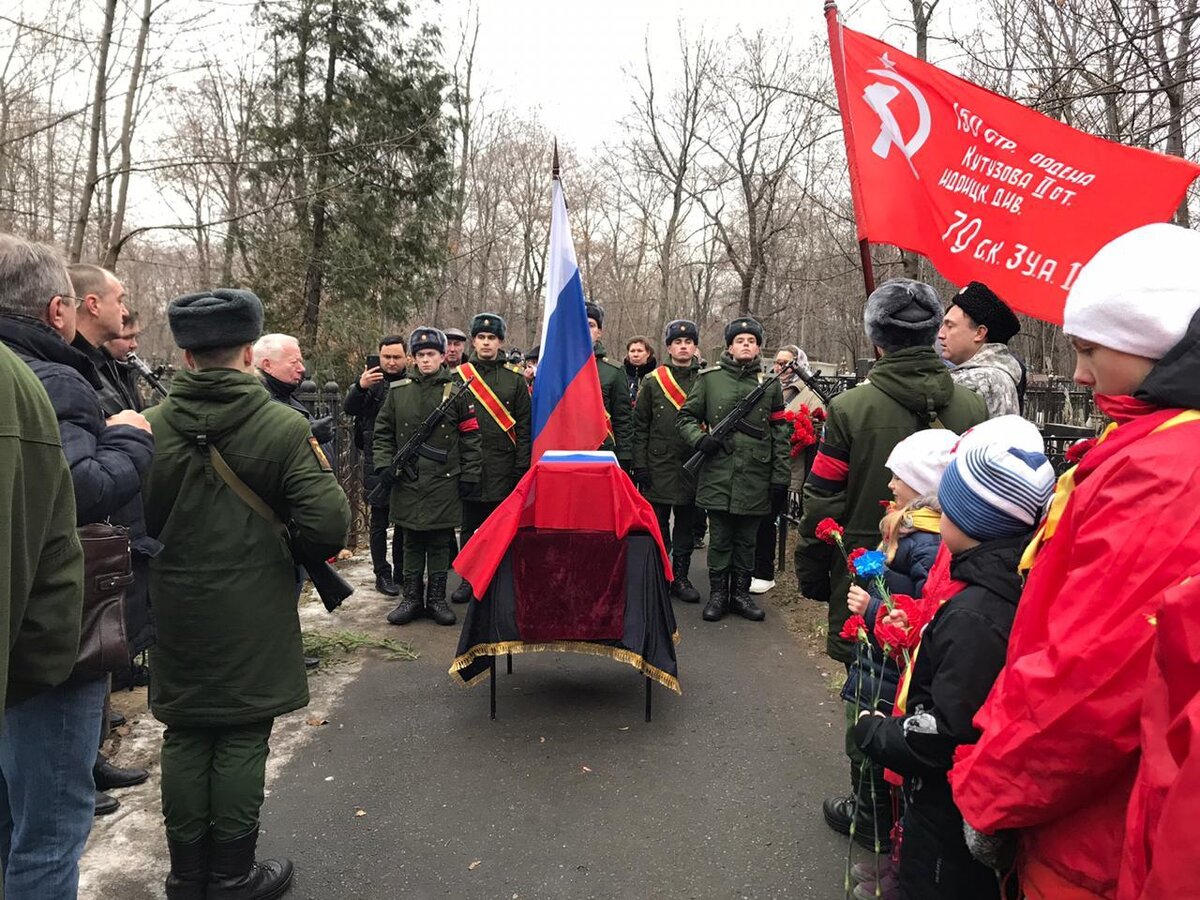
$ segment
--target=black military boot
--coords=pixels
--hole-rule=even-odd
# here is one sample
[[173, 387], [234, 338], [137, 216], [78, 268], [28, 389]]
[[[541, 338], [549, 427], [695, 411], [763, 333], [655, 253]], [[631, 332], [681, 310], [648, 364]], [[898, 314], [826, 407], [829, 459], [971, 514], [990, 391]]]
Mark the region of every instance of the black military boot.
[[845, 835], [850, 835], [850, 825], [853, 820], [855, 800], [860, 780], [860, 764], [851, 761], [850, 766], [851, 792], [847, 795], [828, 798], [823, 801], [822, 808], [824, 818], [828, 826], [836, 832]]
[[428, 615], [439, 625], [448, 626], [454, 625], [457, 620], [456, 615], [446, 601], [447, 572], [430, 574], [425, 603]]
[[140, 768], [120, 768], [110, 763], [102, 753], [98, 753], [93, 768], [93, 777], [97, 790], [105, 791], [133, 786], [141, 784], [147, 780], [149, 775], [147, 770]]
[[168, 845], [171, 868], [165, 882], [166, 900], [206, 900], [206, 893], [209, 874], [209, 835], [205, 835], [191, 843], [184, 843], [173, 840], [168, 836]]
[[761, 621], [765, 619], [765, 613], [755, 602], [749, 591], [752, 573], [747, 571], [739, 571], [735, 570], [732, 577], [733, 584], [732, 597], [729, 604], [730, 611], [751, 621]]
[[400, 595], [400, 589], [393, 579], [391, 575], [386, 574], [377, 574], [375, 584], [376, 590], [384, 595], [394, 597]]
[[290, 886], [294, 868], [291, 859], [255, 861], [258, 832], [256, 828], [246, 835], [229, 842], [212, 842], [209, 859], [209, 873], [206, 900], [273, 900], [283, 894]]
[[702, 612], [703, 619], [712, 622], [720, 621], [729, 609], [729, 571], [723, 571], [709, 570], [710, 588], [710, 597]]
[[422, 607], [424, 589], [423, 578], [419, 575], [405, 577], [403, 587], [404, 595], [402, 601], [387, 615], [387, 621], [394, 625], [405, 625], [411, 622], [419, 613]]
[[451, 602], [458, 604], [465, 604], [472, 598], [472, 586], [464, 579], [451, 595]]
[[672, 566], [674, 578], [670, 586], [670, 593], [673, 598], [689, 603], [698, 603], [701, 595], [690, 582], [688, 576], [690, 565], [690, 556], [677, 556], [672, 559]]

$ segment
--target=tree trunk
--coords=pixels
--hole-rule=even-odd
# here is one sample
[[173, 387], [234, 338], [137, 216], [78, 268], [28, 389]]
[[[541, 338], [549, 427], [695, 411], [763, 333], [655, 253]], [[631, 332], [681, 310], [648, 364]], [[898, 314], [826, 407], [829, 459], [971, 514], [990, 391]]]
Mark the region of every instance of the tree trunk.
[[305, 278], [302, 333], [305, 346], [311, 347], [315, 345], [319, 326], [321, 298], [326, 270], [327, 192], [330, 151], [332, 140], [332, 112], [338, 51], [338, 9], [335, 1], [331, 10], [327, 60], [317, 153], [318, 153], [315, 189], [315, 195], [312, 205], [313, 221], [309, 251], [309, 261]]
[[77, 212], [69, 255], [69, 262], [76, 263], [81, 259], [91, 204], [98, 178], [98, 157], [103, 107], [106, 101], [108, 56], [111, 43], [117, 0], [107, 0], [105, 8], [105, 18], [98, 49], [98, 59], [89, 130], [88, 168]]
[[121, 237], [127, 204], [128, 191], [131, 174], [131, 148], [137, 95], [138, 95], [152, 13], [152, 0], [143, 0], [143, 9], [123, 115], [120, 142], [120, 158], [118, 180], [118, 195], [115, 210], [106, 243], [107, 247], [103, 263], [104, 267], [111, 270], [115, 267], [122, 246]]

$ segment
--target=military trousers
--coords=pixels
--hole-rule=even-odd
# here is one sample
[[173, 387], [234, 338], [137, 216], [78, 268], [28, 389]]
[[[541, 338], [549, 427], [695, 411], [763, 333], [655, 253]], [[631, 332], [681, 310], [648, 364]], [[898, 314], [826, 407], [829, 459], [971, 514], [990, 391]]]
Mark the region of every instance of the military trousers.
[[451, 548], [455, 543], [454, 529], [437, 529], [421, 531], [413, 529], [404, 529], [403, 538], [403, 573], [405, 578], [423, 576], [427, 570], [430, 575], [447, 572], [450, 567], [452, 555]]
[[164, 734], [161, 756], [161, 792], [167, 835], [172, 840], [184, 843], [195, 841], [210, 831], [214, 840], [225, 842], [241, 837], [258, 826], [265, 786], [265, 770], [273, 718], [258, 722], [234, 726], [188, 727], [168, 726]]
[[754, 569], [756, 541], [761, 516], [734, 514], [716, 510], [709, 510], [709, 532], [708, 565], [711, 570], [750, 572]]
[[[694, 546], [694, 526], [698, 511], [694, 504], [678, 505], [652, 503], [658, 522], [663, 542], [669, 553], [676, 558], [690, 559]], [[674, 528], [671, 528], [672, 513], [674, 517]]]
[[370, 506], [369, 538], [373, 569], [375, 576], [401, 577], [403, 569], [403, 532], [399, 526], [395, 526], [392, 539], [391, 563], [388, 557], [388, 541], [387, 530], [389, 526], [390, 506], [378, 507]]
[[463, 519], [460, 533], [459, 546], [464, 547], [477, 530], [499, 505], [499, 501], [486, 501], [464, 500], [463, 505]]

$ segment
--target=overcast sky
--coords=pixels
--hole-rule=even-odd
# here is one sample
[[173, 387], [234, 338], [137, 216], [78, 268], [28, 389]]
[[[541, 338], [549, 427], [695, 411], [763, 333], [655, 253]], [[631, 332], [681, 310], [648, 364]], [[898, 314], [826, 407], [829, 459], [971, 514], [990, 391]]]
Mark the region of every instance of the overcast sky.
[[[612, 136], [618, 120], [629, 111], [630, 83], [625, 71], [642, 64], [644, 43], [648, 41], [657, 65], [662, 65], [664, 74], [672, 74], [679, 22], [691, 34], [703, 33], [719, 41], [739, 29], [792, 35], [799, 47], [809, 46], [815, 36], [826, 34], [821, 0], [601, 0], [592, 3], [575, 0], [477, 0], [481, 28], [476, 58], [479, 83], [486, 86], [490, 106], [539, 111], [544, 126], [564, 142], [586, 152]], [[889, 23], [888, 8], [898, 16], [909, 8], [908, 0], [845, 0], [839, 5], [848, 26], [868, 32], [903, 47], [911, 43], [911, 33]], [[433, 6], [427, 0], [417, 5], [424, 15], [434, 15], [441, 23], [449, 65], [453, 62], [462, 23], [473, 0], [445, 0]]]

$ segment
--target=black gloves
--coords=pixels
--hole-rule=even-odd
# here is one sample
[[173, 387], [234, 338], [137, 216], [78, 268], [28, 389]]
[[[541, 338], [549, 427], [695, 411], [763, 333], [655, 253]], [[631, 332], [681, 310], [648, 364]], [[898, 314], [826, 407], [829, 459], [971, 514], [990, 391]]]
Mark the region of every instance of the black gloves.
[[695, 449], [703, 454], [707, 457], [713, 457], [725, 449], [723, 442], [709, 435], [704, 434], [696, 445]]
[[770, 484], [768, 493], [770, 504], [770, 511], [772, 516], [777, 516], [783, 513], [786, 508], [788, 496], [788, 486], [781, 484]]
[[482, 494], [481, 490], [481, 486], [479, 482], [469, 482], [460, 480], [458, 484], [458, 489], [459, 497], [464, 500], [479, 500]]
[[317, 440], [319, 444], [327, 444], [333, 441], [334, 437], [334, 420], [332, 416], [325, 416], [311, 421], [311, 430], [313, 435]]
[[638, 490], [643, 492], [651, 487], [652, 483], [652, 477], [649, 469], [643, 468], [634, 468], [630, 474], [633, 481]]
[[380, 484], [389, 489], [396, 483], [396, 477], [394, 472], [390, 466], [377, 469], [374, 474], [378, 484]]

